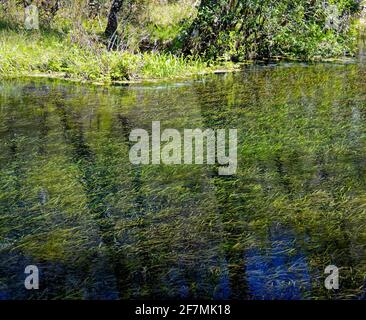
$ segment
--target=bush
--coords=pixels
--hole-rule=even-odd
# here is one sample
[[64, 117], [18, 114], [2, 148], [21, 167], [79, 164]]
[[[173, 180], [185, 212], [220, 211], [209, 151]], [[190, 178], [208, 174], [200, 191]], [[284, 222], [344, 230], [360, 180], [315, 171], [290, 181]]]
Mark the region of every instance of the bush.
[[359, 10], [357, 0], [330, 1], [326, 5], [323, 0], [273, 0], [257, 1], [253, 0], [219, 1], [202, 0], [197, 17], [183, 40], [183, 51], [195, 54], [202, 54], [207, 58], [224, 58], [234, 60], [269, 58], [275, 56], [288, 56], [306, 59], [311, 59], [319, 55], [332, 56], [338, 56], [353, 51], [354, 39], [351, 26], [351, 16]]

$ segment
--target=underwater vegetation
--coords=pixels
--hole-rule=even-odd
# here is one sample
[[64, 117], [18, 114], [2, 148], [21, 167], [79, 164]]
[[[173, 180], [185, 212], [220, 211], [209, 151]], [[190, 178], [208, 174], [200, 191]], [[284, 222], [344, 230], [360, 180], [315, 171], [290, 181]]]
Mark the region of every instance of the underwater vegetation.
[[[140, 84], [116, 87], [81, 86], [56, 80], [22, 79], [1, 81], [0, 94], [0, 297], [6, 299], [118, 299], [136, 298], [281, 299], [356, 299], [364, 297], [366, 227], [365, 88], [366, 67], [354, 64], [285, 64], [247, 67], [242, 73], [200, 77], [180, 83], [168, 82], [151, 85]], [[238, 167], [236, 175], [219, 177], [216, 165], [132, 165], [129, 161], [129, 133], [135, 128], [151, 129], [151, 122], [159, 119], [163, 128], [187, 128], [238, 129]], [[24, 289], [24, 266], [35, 264], [40, 268], [40, 290], [28, 291]], [[324, 286], [324, 269], [331, 264], [339, 266], [340, 290], [328, 291]]]

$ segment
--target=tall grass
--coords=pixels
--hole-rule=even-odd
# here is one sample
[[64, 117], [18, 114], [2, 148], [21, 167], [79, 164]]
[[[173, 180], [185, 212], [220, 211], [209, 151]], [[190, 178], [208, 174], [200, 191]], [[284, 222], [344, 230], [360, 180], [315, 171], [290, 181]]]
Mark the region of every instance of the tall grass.
[[[120, 18], [119, 36], [112, 50], [108, 50], [103, 34], [106, 21], [106, 9], [101, 10], [96, 17], [88, 19], [86, 2], [70, 1], [67, 6], [62, 7], [47, 25], [41, 24], [41, 31], [24, 31], [22, 10], [18, 10], [15, 5], [0, 6], [0, 78], [27, 75], [44, 74], [71, 79], [108, 83], [114, 81], [139, 80], [184, 77], [194, 74], [210, 72], [215, 69], [211, 62], [204, 61], [197, 57], [186, 57], [175, 55], [164, 49], [167, 43], [174, 41], [182, 27], [182, 21], [193, 18], [196, 14], [196, 9], [193, 0], [185, 0], [180, 3], [156, 3], [146, 2], [143, 12], [133, 19]], [[143, 40], [147, 46], [143, 51], [140, 45]]]
[[46, 32], [37, 33], [27, 32], [15, 32], [7, 29], [0, 31], [0, 77], [15, 76], [42, 73], [57, 74], [66, 78], [104, 82], [154, 78], [168, 78], [188, 76], [192, 74], [211, 70], [208, 64], [197, 59], [175, 56], [169, 53], [158, 53], [154, 52], [148, 53], [133, 54], [126, 51], [108, 51], [104, 48], [93, 46], [85, 47], [72, 43], [70, 39], [58, 33]]

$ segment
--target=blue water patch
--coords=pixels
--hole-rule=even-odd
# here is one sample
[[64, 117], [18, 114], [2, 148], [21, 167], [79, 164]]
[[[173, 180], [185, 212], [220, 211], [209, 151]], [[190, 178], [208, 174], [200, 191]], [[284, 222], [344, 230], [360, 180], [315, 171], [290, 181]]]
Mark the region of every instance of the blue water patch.
[[231, 292], [230, 283], [229, 272], [226, 259], [225, 258], [222, 264], [222, 269], [223, 269], [220, 275], [218, 284], [215, 289], [214, 291], [213, 298], [216, 300], [225, 300], [230, 298]]
[[245, 252], [246, 265], [246, 272], [249, 294], [252, 299], [275, 300], [301, 300], [306, 298], [306, 293], [310, 292], [311, 288], [311, 279], [307, 260], [305, 255], [296, 245], [296, 239], [293, 233], [285, 229], [277, 227], [271, 230], [267, 247], [263, 249], [257, 247], [253, 247]]
[[0, 300], [9, 300], [10, 298], [8, 293], [3, 291], [0, 291]]

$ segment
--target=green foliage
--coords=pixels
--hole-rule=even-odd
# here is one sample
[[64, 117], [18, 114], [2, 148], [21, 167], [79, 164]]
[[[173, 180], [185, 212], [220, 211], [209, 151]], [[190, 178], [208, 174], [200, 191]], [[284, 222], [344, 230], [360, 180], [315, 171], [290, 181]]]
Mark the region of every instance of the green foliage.
[[147, 77], [169, 78], [176, 77], [182, 74], [194, 74], [205, 71], [207, 67], [205, 63], [200, 61], [200, 59], [195, 59], [183, 57], [177, 57], [171, 54], [166, 54], [154, 53], [152, 54], [144, 54], [143, 74], [147, 75]]
[[[328, 3], [320, 0], [311, 1], [307, 0], [257, 1], [252, 0], [216, 1], [202, 0], [198, 15], [182, 42], [186, 46], [185, 51], [202, 54], [210, 58], [221, 58], [233, 60], [267, 58], [278, 56], [294, 57], [304, 59], [312, 59], [319, 56], [323, 58], [352, 54], [354, 50], [355, 37], [351, 27], [352, 16], [358, 11], [358, 2], [350, 0], [333, 2], [337, 9], [333, 14], [332, 2]], [[332, 21], [333, 25], [328, 24], [328, 20]]]
[[[117, 36], [111, 41], [103, 36], [110, 4], [109, 0], [97, 0], [93, 2], [69, 0], [60, 2], [53, 1], [46, 5], [39, 3], [42, 12], [51, 11], [47, 24], [41, 21], [41, 32], [27, 32], [23, 26], [23, 7], [11, 1], [5, 1], [0, 4], [0, 63], [1, 77], [29, 73], [55, 73], [70, 78], [101, 82], [120, 81], [135, 79], [187, 76], [194, 73], [209, 72], [221, 65], [251, 59], [282, 57], [307, 60], [350, 55], [354, 54], [357, 34], [353, 21], [358, 9], [357, 2], [352, 0], [332, 1], [326, 7], [321, 0], [285, 0], [279, 1], [269, 0], [261, 1], [247, 0], [215, 1], [203, 0], [197, 10], [192, 0], [162, 3], [150, 0], [127, 0], [119, 18], [120, 22]], [[332, 3], [336, 3], [338, 14], [331, 13], [329, 7]], [[336, 20], [336, 29], [329, 26], [330, 16]]]

